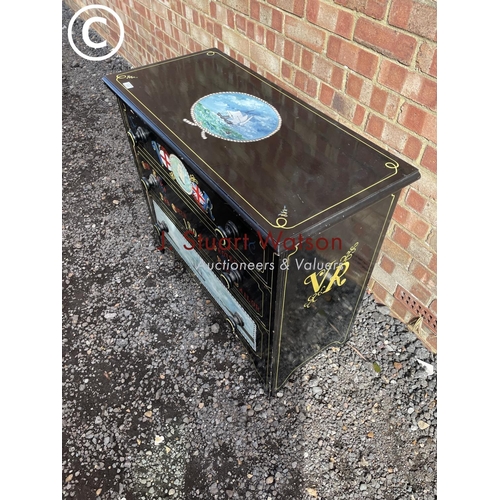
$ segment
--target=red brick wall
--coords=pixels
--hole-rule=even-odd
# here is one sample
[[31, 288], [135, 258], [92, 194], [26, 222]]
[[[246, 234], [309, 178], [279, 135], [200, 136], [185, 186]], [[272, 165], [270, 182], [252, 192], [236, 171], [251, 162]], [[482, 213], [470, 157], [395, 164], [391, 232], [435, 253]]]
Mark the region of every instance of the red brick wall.
[[[212, 47], [217, 47], [319, 109], [419, 167], [422, 179], [403, 191], [369, 287], [376, 297], [390, 307], [394, 314], [407, 323], [414, 315], [392, 296], [399, 284], [436, 315], [436, 145], [436, 1], [429, 0], [105, 0], [99, 0], [119, 14], [126, 26], [125, 40], [120, 52], [132, 65], [137, 66]], [[118, 41], [118, 31], [111, 21], [110, 27], [101, 33], [113, 45]], [[95, 2], [91, 0], [65, 0], [74, 10]], [[435, 347], [436, 339], [425, 327], [422, 334], [423, 341]]]

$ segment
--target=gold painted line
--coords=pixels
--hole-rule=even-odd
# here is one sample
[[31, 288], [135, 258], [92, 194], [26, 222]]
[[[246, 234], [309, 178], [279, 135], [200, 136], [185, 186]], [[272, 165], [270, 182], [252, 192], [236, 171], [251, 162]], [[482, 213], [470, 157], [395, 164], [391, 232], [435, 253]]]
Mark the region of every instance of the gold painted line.
[[277, 354], [276, 360], [277, 359], [275, 379], [275, 383], [277, 384], [278, 380], [279, 365], [280, 357], [281, 345], [282, 333], [283, 325], [284, 311], [286, 296], [286, 292], [288, 277], [289, 265], [289, 261], [291, 257], [298, 251], [298, 246], [296, 246], [295, 251], [289, 254], [287, 258], [287, 268], [285, 274], [285, 280], [283, 290], [283, 296], [281, 313], [281, 317], [279, 334]]

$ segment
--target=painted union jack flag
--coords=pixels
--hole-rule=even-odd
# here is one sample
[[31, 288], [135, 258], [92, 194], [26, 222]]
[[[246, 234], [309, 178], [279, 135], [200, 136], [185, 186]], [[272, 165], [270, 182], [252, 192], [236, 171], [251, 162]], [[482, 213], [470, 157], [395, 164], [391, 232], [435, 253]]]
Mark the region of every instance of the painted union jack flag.
[[191, 195], [202, 209], [209, 215], [212, 220], [216, 220], [212, 213], [213, 205], [206, 192], [202, 191], [194, 181], [192, 184], [192, 191]]
[[205, 200], [206, 195], [205, 193], [201, 191], [201, 190], [197, 184], [193, 183], [192, 188], [192, 195], [195, 200], [203, 209], [206, 204], [206, 198]]

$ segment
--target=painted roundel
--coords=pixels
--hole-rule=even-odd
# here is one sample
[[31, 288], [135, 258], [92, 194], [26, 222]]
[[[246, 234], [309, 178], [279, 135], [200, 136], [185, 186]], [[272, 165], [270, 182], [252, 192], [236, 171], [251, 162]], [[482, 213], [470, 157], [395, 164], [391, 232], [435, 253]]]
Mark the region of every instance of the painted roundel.
[[189, 195], [192, 193], [192, 183], [190, 179], [189, 175], [185, 167], [180, 159], [174, 155], [170, 153], [169, 157], [171, 169], [174, 174], [176, 180], [182, 189]]
[[191, 108], [191, 117], [194, 122], [184, 119], [187, 123], [202, 128], [201, 136], [206, 139], [206, 134], [222, 139], [235, 142], [255, 142], [269, 137], [279, 130], [281, 126], [281, 118], [277, 110], [271, 105], [265, 101], [249, 94], [237, 92], [219, 92], [204, 96], [193, 104]]

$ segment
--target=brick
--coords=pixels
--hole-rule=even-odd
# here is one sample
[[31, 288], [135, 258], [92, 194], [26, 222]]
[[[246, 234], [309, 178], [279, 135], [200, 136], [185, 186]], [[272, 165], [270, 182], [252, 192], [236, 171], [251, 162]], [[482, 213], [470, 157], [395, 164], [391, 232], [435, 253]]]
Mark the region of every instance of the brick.
[[379, 20], [384, 18], [387, 8], [388, 0], [334, 0], [334, 3], [341, 5], [350, 9], [356, 11], [363, 13], [371, 17]]
[[327, 57], [340, 64], [348, 67], [354, 71], [363, 75], [369, 78], [373, 78], [377, 69], [378, 61], [378, 56], [362, 48], [335, 35], [331, 35], [328, 41], [327, 49], [326, 53]]
[[218, 23], [215, 22], [213, 23], [214, 29], [213, 33], [219, 40], [222, 39], [222, 25]]
[[397, 287], [397, 280], [390, 274], [386, 272], [379, 266], [375, 266], [373, 270], [373, 274], [372, 275], [373, 279], [379, 283], [392, 295], [395, 291]]
[[226, 22], [228, 27], [232, 29], [236, 28], [235, 27], [235, 16], [234, 12], [228, 9], [226, 12]]
[[204, 47], [202, 48], [208, 48], [213, 47], [214, 43], [213, 42], [213, 38], [210, 34], [199, 27], [192, 25], [191, 28], [191, 34], [194, 39]]
[[366, 112], [365, 108], [364, 108], [360, 105], [356, 105], [356, 109], [355, 110], [353, 118], [352, 116], [352, 121], [354, 125], [359, 126], [363, 123]]
[[226, 19], [225, 8], [218, 4], [214, 1], [211, 1], [209, 5], [210, 13], [210, 15], [213, 19], [217, 19], [219, 21], [225, 21]]
[[436, 5], [423, 2], [419, 0], [393, 0], [388, 19], [389, 24], [429, 39], [436, 42], [437, 24]]
[[436, 109], [437, 101], [437, 86], [436, 81], [425, 77], [406, 68], [387, 60], [383, 60], [381, 64], [380, 73], [377, 80], [382, 84], [398, 92], [402, 95], [434, 110]]
[[[361, 96], [363, 89], [364, 80], [360, 77], [353, 73], [349, 73], [347, 78], [346, 87], [346, 93], [359, 101]], [[365, 101], [369, 101], [369, 97], [371, 96], [371, 90], [370, 88], [368, 100], [365, 95]], [[365, 85], [365, 94], [367, 89]]]
[[422, 211], [421, 215], [423, 219], [429, 222], [432, 226], [436, 227], [437, 225], [437, 205], [435, 201], [430, 199], [428, 200], [427, 200], [425, 205]]
[[[289, 40], [285, 39], [284, 50], [284, 58], [289, 61], [294, 63], [295, 59], [296, 45], [292, 42]], [[299, 58], [300, 56], [300, 50], [298, 50], [299, 54]]]
[[382, 247], [382, 251], [396, 263], [406, 268], [410, 265], [412, 259], [412, 255], [404, 249], [392, 241], [390, 239], [386, 238], [383, 243]]
[[432, 147], [431, 145], [427, 145], [421, 160], [420, 164], [434, 173], [437, 174], [437, 152], [436, 148]]
[[313, 53], [303, 48], [302, 52], [301, 67], [308, 72], [327, 83], [330, 83], [340, 89], [342, 85], [344, 71], [334, 65], [332, 61], [321, 56]]
[[[429, 232], [430, 228], [429, 224], [416, 214], [407, 210], [407, 209], [402, 206], [398, 204], [394, 212], [393, 219], [407, 229], [411, 233], [412, 233], [420, 239], [425, 239], [425, 238]], [[407, 247], [410, 248], [411, 240]]]
[[356, 111], [357, 107], [356, 102], [344, 94], [339, 92], [334, 94], [332, 105], [332, 109], [345, 118], [352, 122], [354, 118]]
[[398, 122], [407, 128], [426, 138], [435, 143], [437, 142], [437, 133], [436, 116], [425, 110], [417, 107], [407, 102], [402, 107], [402, 112], [398, 118]]
[[430, 290], [435, 289], [437, 284], [436, 275], [417, 261], [415, 259], [410, 266], [409, 270], [415, 278], [419, 280], [419, 282], [426, 286]]
[[405, 249], [408, 248], [410, 242], [412, 238], [412, 236], [407, 232], [399, 226], [396, 224], [394, 224], [394, 230], [391, 237], [394, 242], [400, 246]]
[[430, 225], [415, 214], [411, 213], [408, 220], [405, 225], [411, 233], [415, 234], [418, 238], [424, 240], [429, 233], [430, 229]]
[[399, 97], [380, 88], [374, 85], [373, 86], [369, 107], [391, 119], [394, 119], [396, 116], [399, 104]]
[[380, 261], [380, 267], [385, 270], [390, 275], [393, 271], [395, 266], [394, 262], [384, 255], [383, 255]]
[[259, 21], [260, 19], [260, 13], [261, 3], [257, 0], [250, 0], [250, 17], [255, 20]]
[[415, 190], [416, 189], [411, 188], [408, 193], [406, 197], [406, 204], [417, 212], [422, 213], [428, 201]]
[[276, 42], [276, 37], [275, 33], [269, 30], [267, 30], [266, 35], [266, 46], [271, 52], [275, 52]]
[[417, 300], [424, 304], [428, 303], [432, 296], [432, 293], [425, 287], [420, 283], [414, 283], [409, 290], [412, 295], [414, 295]]
[[319, 53], [323, 48], [325, 40], [325, 32], [311, 25], [306, 24], [302, 21], [292, 16], [286, 15], [284, 23], [284, 32], [286, 36]]
[[233, 48], [238, 52], [246, 56], [250, 55], [249, 54], [249, 42], [247, 37], [233, 30], [223, 26], [222, 31], [222, 41], [229, 46]]
[[399, 100], [396, 96], [376, 86], [369, 80], [364, 79], [354, 74], [349, 73], [346, 88], [347, 93], [372, 109], [391, 118], [395, 118]]
[[184, 2], [192, 6], [195, 10], [203, 12], [207, 14], [210, 14], [210, 4], [209, 0], [184, 0]]
[[425, 340], [424, 344], [428, 346], [428, 347], [433, 353], [437, 353], [437, 335], [428, 335]]
[[370, 287], [372, 292], [378, 301], [385, 304], [387, 300], [388, 293], [382, 285], [375, 281]]
[[377, 138], [381, 138], [385, 126], [385, 122], [379, 117], [375, 115], [371, 114], [370, 115], [365, 129], [367, 133]]
[[278, 7], [281, 9], [294, 14], [298, 16], [303, 16], [304, 12], [305, 0], [268, 0], [268, 3]]
[[417, 46], [417, 42], [416, 38], [387, 27], [376, 22], [365, 18], [359, 18], [354, 29], [354, 40], [386, 56], [397, 60], [404, 64], [410, 65]]
[[272, 73], [278, 75], [280, 74], [280, 68], [281, 66], [279, 57], [260, 46], [254, 43], [250, 43], [250, 56], [257, 65], [262, 67], [268, 70]]
[[145, 17], [147, 17], [146, 9], [145, 6], [140, 3], [139, 4], [136, 0], [135, 2], [134, 0], [133, 5], [134, 10], [142, 16]]
[[[250, 13], [250, 9], [249, 0], [220, 0], [220, 2], [228, 6], [229, 9], [238, 11], [243, 13], [247, 15]], [[192, 0], [190, 1], [194, 1], [196, 0]]]
[[139, 3], [143, 4], [146, 8], [151, 9], [152, 7], [153, 0], [139, 0]]
[[312, 97], [316, 97], [318, 84], [316, 80], [310, 77], [306, 74], [300, 71], [296, 71], [295, 84], [298, 88]]
[[416, 160], [419, 155], [422, 148], [422, 141], [416, 137], [409, 135], [402, 153], [412, 160]]
[[437, 179], [436, 175], [428, 170], [424, 169], [420, 169], [421, 178], [412, 185], [418, 192], [424, 196], [433, 200], [437, 200]]
[[416, 159], [421, 149], [422, 144], [420, 140], [412, 136], [398, 126], [384, 120], [374, 114], [370, 114], [366, 127], [366, 132], [380, 140], [390, 147], [397, 151], [406, 155], [411, 159]]
[[416, 65], [419, 70], [434, 77], [437, 77], [437, 49], [435, 45], [427, 42], [423, 42], [421, 46], [419, 51], [417, 55]]
[[247, 31], [247, 21], [245, 16], [239, 14], [235, 14], [235, 26], [238, 31], [242, 33], [246, 33]]
[[334, 87], [340, 90], [344, 87], [343, 86], [345, 70], [342, 69], [335, 65], [334, 65], [332, 69], [332, 75], [330, 81], [333, 87]]
[[282, 60], [281, 69], [281, 74], [285, 79], [290, 80], [291, 80], [292, 74], [292, 67], [283, 61]]
[[414, 258], [423, 264], [429, 263], [428, 267], [432, 270], [431, 264], [430, 264], [433, 254], [432, 250], [424, 243], [417, 239], [418, 238], [413, 238], [410, 242], [407, 250], [410, 255]]
[[323, 28], [332, 33], [335, 33], [345, 38], [351, 38], [354, 24], [354, 16], [349, 12], [340, 9], [321, 0], [308, 0], [306, 12], [307, 20]]
[[283, 13], [276, 9], [273, 9], [272, 14], [271, 27], [275, 30], [279, 32], [282, 32], [283, 28], [283, 22], [284, 18]]
[[261, 25], [255, 23], [251, 21], [246, 21], [246, 34], [249, 39], [253, 40], [262, 45], [265, 43], [265, 28]]
[[398, 204], [396, 207], [393, 215], [393, 219], [403, 225], [407, 222], [409, 215], [409, 213], [407, 209]]
[[314, 54], [306, 49], [302, 49], [301, 58], [301, 66], [305, 71], [310, 72], [311, 72], [313, 66]]
[[395, 315], [400, 318], [403, 322], [407, 322], [407, 317], [411, 314], [404, 304], [396, 300], [393, 303], [392, 308], [391, 308]]
[[329, 107], [331, 106], [333, 99], [334, 92], [335, 92], [333, 88], [321, 82], [320, 86], [319, 99], [321, 103]]

